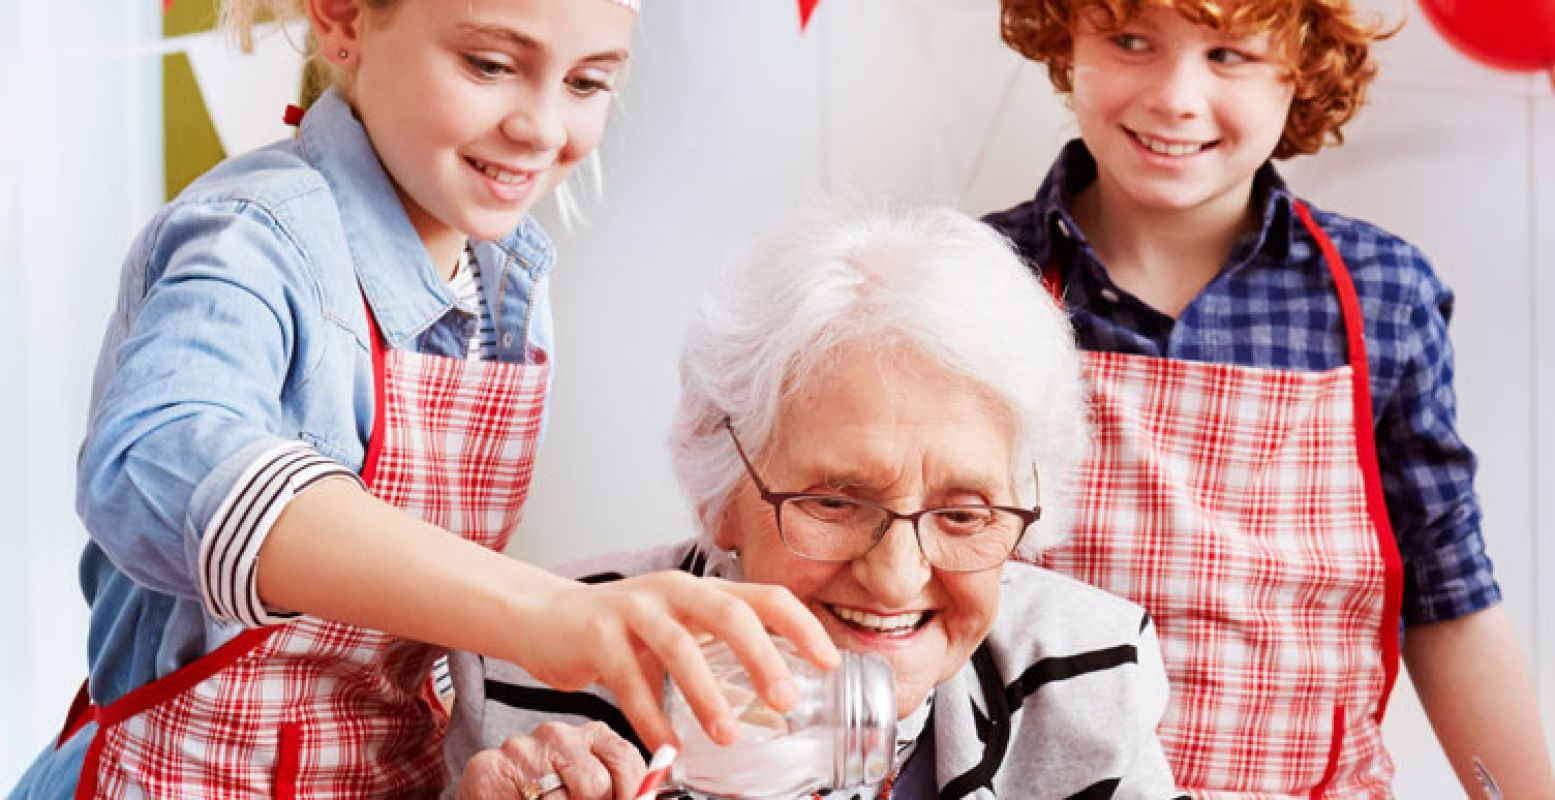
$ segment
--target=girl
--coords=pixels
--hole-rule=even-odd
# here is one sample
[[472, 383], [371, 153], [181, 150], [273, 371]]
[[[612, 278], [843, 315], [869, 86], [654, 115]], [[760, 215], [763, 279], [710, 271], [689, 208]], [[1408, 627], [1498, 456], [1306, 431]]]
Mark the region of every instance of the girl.
[[657, 705], [657, 676], [666, 670], [687, 692], [711, 736], [728, 742], [734, 726], [695, 645], [702, 635], [728, 640], [752, 670], [769, 701], [786, 708], [794, 692], [764, 625], [793, 639], [819, 665], [837, 656], [815, 619], [784, 590], [659, 574], [596, 588], [568, 582], [499, 554], [519, 518], [545, 413], [551, 331], [545, 281], [555, 255], [527, 211], [599, 143], [613, 86], [627, 63], [637, 0], [307, 0], [298, 7], [241, 0], [223, 10], [239, 31], [261, 11], [282, 19], [304, 13], [337, 82], [304, 115], [297, 138], [219, 164], [161, 211], [132, 246], [95, 379], [90, 425], [79, 463], [78, 509], [91, 535], [80, 574], [91, 609], [90, 676], [63, 732], [22, 779], [17, 797], [433, 795], [444, 785], [441, 707], [427, 693], [429, 668], [447, 646], [513, 659], [559, 689], [601, 682], [623, 699], [623, 711], [650, 745], [672, 738]]

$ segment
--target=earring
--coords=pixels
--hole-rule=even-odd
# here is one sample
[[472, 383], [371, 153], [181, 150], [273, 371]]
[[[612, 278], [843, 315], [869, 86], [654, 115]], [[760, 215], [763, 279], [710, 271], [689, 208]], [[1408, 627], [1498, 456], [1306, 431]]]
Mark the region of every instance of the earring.
[[729, 548], [726, 552], [731, 562], [738, 563], [740, 559], [740, 554], [738, 548]]
[[337, 51], [337, 55], [338, 59], [343, 60], [347, 59], [349, 55], [349, 50], [342, 48]]

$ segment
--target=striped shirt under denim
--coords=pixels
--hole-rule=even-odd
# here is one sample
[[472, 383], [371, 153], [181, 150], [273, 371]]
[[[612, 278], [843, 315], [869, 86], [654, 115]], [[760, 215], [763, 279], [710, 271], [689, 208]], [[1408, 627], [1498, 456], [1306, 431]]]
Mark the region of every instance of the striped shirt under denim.
[[[1477, 460], [1456, 431], [1453, 354], [1447, 329], [1454, 299], [1417, 248], [1373, 225], [1313, 208], [1313, 216], [1343, 256], [1356, 288], [1365, 321], [1381, 477], [1405, 572], [1403, 623], [1411, 625], [1454, 619], [1495, 605], [1501, 597], [1480, 531], [1481, 511], [1473, 483]], [[985, 219], [1006, 234], [1035, 270], [1056, 259], [1065, 277], [1065, 299], [1082, 349], [1278, 369], [1324, 371], [1345, 365], [1347, 356], [1336, 291], [1316, 244], [1291, 211], [1294, 196], [1270, 164], [1256, 175], [1253, 192], [1263, 220], [1257, 232], [1239, 241], [1219, 275], [1174, 319], [1151, 308], [1112, 281], [1072, 217], [1068, 202], [1096, 178], [1096, 163], [1078, 139], [1065, 148], [1032, 200]]]

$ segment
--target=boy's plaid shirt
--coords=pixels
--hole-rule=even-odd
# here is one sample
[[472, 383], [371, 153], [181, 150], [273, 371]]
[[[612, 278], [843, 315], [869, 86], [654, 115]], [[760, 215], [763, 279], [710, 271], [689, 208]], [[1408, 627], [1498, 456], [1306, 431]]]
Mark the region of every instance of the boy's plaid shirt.
[[[1382, 482], [1405, 570], [1404, 625], [1455, 619], [1496, 604], [1501, 596], [1480, 532], [1481, 511], [1473, 483], [1477, 460], [1457, 433], [1452, 351], [1447, 328], [1454, 298], [1417, 248], [1369, 223], [1314, 209], [1314, 217], [1341, 253], [1354, 282], [1364, 314]], [[1070, 214], [1068, 200], [1096, 179], [1096, 166], [1078, 139], [1063, 150], [1033, 200], [985, 218], [1008, 237], [1036, 271], [1056, 258], [1064, 272], [1065, 298], [1081, 349], [1290, 370], [1321, 371], [1344, 366], [1347, 358], [1338, 299], [1319, 250], [1290, 209], [1293, 196], [1271, 164], [1263, 167], [1254, 180], [1253, 195], [1263, 218], [1257, 232], [1238, 243], [1220, 274], [1174, 319], [1147, 306], [1112, 282]]]

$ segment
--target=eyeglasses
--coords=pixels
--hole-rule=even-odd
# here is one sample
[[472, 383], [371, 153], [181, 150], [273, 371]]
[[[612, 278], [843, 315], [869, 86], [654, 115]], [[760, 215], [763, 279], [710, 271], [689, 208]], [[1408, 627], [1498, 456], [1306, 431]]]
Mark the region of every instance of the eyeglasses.
[[1031, 509], [973, 504], [926, 508], [906, 515], [869, 501], [841, 495], [772, 492], [756, 472], [733, 429], [728, 417], [722, 421], [761, 498], [773, 507], [780, 538], [791, 553], [817, 562], [847, 562], [866, 555], [899, 519], [912, 523], [921, 554], [932, 567], [951, 572], [975, 572], [997, 567], [1009, 557], [1031, 524], [1040, 518], [1040, 503]]

